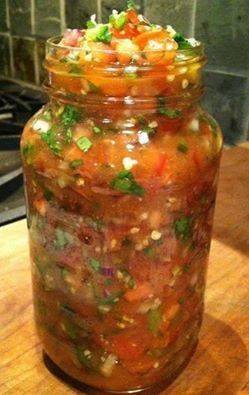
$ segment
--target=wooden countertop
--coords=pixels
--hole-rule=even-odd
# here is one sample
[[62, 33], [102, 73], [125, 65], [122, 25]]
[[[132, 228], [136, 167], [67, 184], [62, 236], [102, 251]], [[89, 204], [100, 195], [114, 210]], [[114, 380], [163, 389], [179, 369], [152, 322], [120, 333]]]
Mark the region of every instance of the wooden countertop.
[[[225, 151], [223, 155], [213, 238], [207, 284], [205, 317], [197, 350], [185, 371], [180, 376], [168, 389], [159, 394], [164, 395], [222, 395], [249, 394], [249, 373], [248, 369], [249, 337], [249, 142], [242, 146]], [[25, 220], [0, 228], [0, 357], [0, 394], [37, 394], [41, 395], [54, 394], [80, 394], [78, 390], [70, 388], [49, 372], [43, 363], [41, 346], [35, 332], [32, 307], [31, 282], [28, 253], [28, 244]]]

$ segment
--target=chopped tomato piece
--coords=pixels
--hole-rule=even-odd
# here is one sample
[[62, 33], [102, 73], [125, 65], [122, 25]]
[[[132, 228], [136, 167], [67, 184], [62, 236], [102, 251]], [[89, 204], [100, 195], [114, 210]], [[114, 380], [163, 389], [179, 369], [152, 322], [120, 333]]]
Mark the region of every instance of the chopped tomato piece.
[[148, 283], [146, 283], [136, 284], [136, 288], [130, 290], [125, 293], [125, 299], [130, 302], [136, 302], [147, 298], [153, 295], [153, 290], [150, 284]]
[[145, 47], [149, 40], [154, 40], [159, 42], [167, 39], [168, 37], [169, 39], [169, 34], [164, 30], [155, 30], [151, 31], [147, 31], [142, 33], [135, 38], [134, 37], [134, 41], [142, 50]]

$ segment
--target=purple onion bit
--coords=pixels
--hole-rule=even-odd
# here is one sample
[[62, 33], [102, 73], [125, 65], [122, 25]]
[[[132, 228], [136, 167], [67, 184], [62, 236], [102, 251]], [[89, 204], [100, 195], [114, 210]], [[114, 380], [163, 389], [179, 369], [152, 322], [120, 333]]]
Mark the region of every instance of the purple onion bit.
[[111, 267], [102, 267], [101, 269], [101, 273], [105, 276], [110, 277], [114, 277], [114, 269]]

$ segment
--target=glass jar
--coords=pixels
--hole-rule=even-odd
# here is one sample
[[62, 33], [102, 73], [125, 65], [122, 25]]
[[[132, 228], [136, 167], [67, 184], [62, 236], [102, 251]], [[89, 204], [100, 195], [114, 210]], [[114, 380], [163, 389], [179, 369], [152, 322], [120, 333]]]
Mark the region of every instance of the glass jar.
[[114, 392], [139, 391], [162, 381], [170, 381], [186, 365], [196, 346], [202, 318], [206, 271], [210, 244], [222, 139], [220, 128], [211, 116], [201, 109], [199, 100], [203, 90], [202, 73], [205, 57], [202, 45], [186, 50], [178, 51], [174, 64], [162, 65], [157, 59], [166, 55], [160, 50], [143, 54], [151, 62], [145, 66], [111, 64], [112, 51], [94, 51], [92, 62], [83, 71], [62, 60], [67, 56], [80, 56], [80, 50], [58, 45], [59, 39], [48, 40], [45, 66], [48, 76], [45, 87], [51, 99], [26, 125], [21, 142], [27, 201], [36, 326], [45, 352], [63, 371], [79, 381], [100, 389]]

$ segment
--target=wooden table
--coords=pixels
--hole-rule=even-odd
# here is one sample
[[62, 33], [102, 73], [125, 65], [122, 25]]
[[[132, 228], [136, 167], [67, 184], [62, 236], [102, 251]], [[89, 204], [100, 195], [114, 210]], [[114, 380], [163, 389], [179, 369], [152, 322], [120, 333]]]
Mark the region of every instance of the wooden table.
[[[249, 350], [249, 193], [249, 144], [226, 151], [223, 156], [212, 246], [206, 297], [206, 312], [197, 350], [187, 368], [169, 388], [161, 393], [167, 395], [219, 395], [249, 394], [248, 354]], [[41, 395], [56, 394], [79, 394], [78, 390], [73, 389], [63, 383], [47, 370], [42, 360], [42, 349], [35, 332], [33, 319], [30, 272], [28, 254], [28, 244], [25, 220], [0, 228], [0, 263], [0, 394], [37, 394]]]

